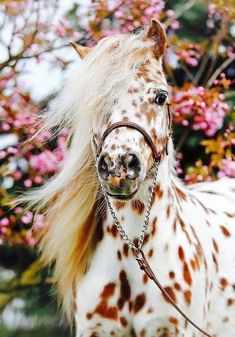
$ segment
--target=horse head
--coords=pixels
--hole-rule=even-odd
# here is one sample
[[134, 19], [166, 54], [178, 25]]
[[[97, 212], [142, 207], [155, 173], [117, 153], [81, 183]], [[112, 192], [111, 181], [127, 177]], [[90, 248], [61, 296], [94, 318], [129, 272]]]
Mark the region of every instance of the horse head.
[[[107, 82], [110, 75], [117, 79], [112, 82], [112, 93], [107, 99], [108, 103], [103, 114], [102, 122], [97, 122], [97, 118], [93, 123], [94, 141], [94, 149], [97, 155], [97, 169], [99, 177], [107, 193], [113, 198], [126, 200], [132, 198], [139, 189], [140, 185], [146, 178], [154, 163], [153, 146], [158, 154], [162, 154], [166, 148], [169, 132], [168, 89], [162, 66], [162, 58], [166, 45], [166, 35], [163, 27], [158, 21], [152, 20], [150, 26], [130, 34], [121, 34], [114, 37], [107, 37], [100, 41], [94, 48], [89, 49], [76, 45], [76, 50], [84, 59], [93, 57], [93, 53], [100, 56], [99, 62], [101, 67], [106, 59], [109, 59], [111, 74], [107, 74]], [[115, 66], [120, 64], [120, 56], [122, 52], [122, 63], [120, 68]], [[152, 141], [153, 147], [149, 146]]]

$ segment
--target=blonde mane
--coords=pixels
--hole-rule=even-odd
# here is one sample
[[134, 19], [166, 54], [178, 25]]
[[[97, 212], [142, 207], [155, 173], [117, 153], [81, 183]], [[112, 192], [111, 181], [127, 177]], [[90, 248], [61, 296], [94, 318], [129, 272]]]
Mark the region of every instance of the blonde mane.
[[123, 88], [123, 81], [128, 80], [130, 74], [133, 70], [133, 66], [141, 57], [143, 61], [143, 44], [135, 35], [119, 35], [118, 36], [102, 40], [71, 74], [61, 93], [52, 105], [45, 117], [45, 123], [44, 128], [49, 129], [55, 127], [59, 128], [68, 127], [71, 134], [67, 154], [58, 174], [51, 179], [46, 185], [28, 194], [25, 198], [36, 211], [45, 213], [46, 228], [40, 244], [43, 259], [46, 264], [54, 264], [54, 277], [63, 309], [70, 320], [73, 312], [73, 285], [80, 280], [86, 269], [91, 255], [94, 250], [96, 242], [95, 236], [96, 222], [95, 214], [98, 189], [93, 155], [91, 145], [91, 127], [101, 132], [105, 117], [111, 110], [113, 102], [113, 91], [118, 96]]

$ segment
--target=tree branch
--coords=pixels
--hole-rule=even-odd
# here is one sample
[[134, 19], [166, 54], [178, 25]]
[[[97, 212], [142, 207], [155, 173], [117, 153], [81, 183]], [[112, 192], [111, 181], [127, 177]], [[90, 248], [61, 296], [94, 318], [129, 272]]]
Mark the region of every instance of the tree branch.
[[183, 14], [189, 10], [196, 4], [197, 0], [189, 0], [191, 1], [186, 1], [184, 5], [182, 6], [180, 10], [176, 11], [174, 17], [169, 19], [165, 22], [165, 26], [167, 27], [171, 24], [173, 20], [180, 18]]
[[25, 55], [24, 57], [24, 54], [26, 50], [21, 51], [19, 54], [12, 56], [7, 60], [1, 64], [0, 65], [0, 71], [2, 71], [5, 67], [12, 66], [11, 63], [14, 62], [13, 66], [20, 60], [24, 60], [29, 59], [36, 58], [45, 53], [51, 52], [53, 51], [62, 49], [71, 45], [68, 43], [65, 44], [60, 46], [55, 47], [51, 47], [34, 54], [30, 55]]
[[216, 70], [209, 79], [207, 83], [206, 87], [210, 87], [213, 83], [223, 70], [227, 68], [234, 60], [235, 62], [235, 56], [232, 57], [227, 59], [221, 64], [219, 68], [216, 69]]
[[190, 130], [190, 129], [188, 126], [183, 132], [179, 140], [179, 141], [176, 146], [176, 152], [178, 152], [182, 147], [189, 134]]

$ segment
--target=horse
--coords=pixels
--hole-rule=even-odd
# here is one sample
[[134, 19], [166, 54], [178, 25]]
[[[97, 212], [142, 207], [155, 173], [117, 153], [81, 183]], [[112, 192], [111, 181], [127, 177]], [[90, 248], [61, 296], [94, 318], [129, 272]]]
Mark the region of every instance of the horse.
[[[167, 46], [166, 32], [159, 21], [152, 19], [148, 26], [128, 34], [119, 34], [103, 38], [92, 48], [73, 45], [81, 58], [81, 63], [70, 75], [62, 91], [47, 114], [45, 120], [45, 128], [58, 130], [66, 126], [70, 132], [66, 156], [57, 175], [28, 196], [31, 206], [44, 213], [46, 224], [40, 244], [43, 261], [54, 266], [54, 278], [63, 310], [70, 321], [75, 322], [77, 337], [121, 336], [156, 337], [182, 336], [199, 337], [202, 333], [194, 328], [175, 309], [170, 302], [174, 302], [202, 329], [215, 337], [233, 337], [235, 326], [234, 316], [235, 310], [235, 180], [225, 177], [215, 182], [205, 182], [187, 186], [176, 176], [173, 139], [171, 129], [172, 113], [169, 108], [169, 90], [163, 70], [162, 59]], [[158, 276], [164, 292], [159, 291], [146, 273], [140, 270], [138, 264], [138, 246], [142, 250], [154, 274]]]

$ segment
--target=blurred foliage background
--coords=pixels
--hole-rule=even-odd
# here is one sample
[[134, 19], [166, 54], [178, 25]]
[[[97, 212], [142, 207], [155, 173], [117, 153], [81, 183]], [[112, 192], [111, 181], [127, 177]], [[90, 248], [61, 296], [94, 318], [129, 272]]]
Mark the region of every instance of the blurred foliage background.
[[177, 151], [177, 173], [188, 184], [196, 182], [214, 180], [225, 175], [235, 177], [234, 149], [235, 145], [235, 109], [235, 5], [234, 0], [197, 1], [193, 0], [160, 0], [92, 1], [0, 0], [0, 174], [0, 195], [1, 199], [0, 214], [0, 337], [47, 337], [72, 335], [65, 323], [60, 321], [53, 284], [50, 271], [42, 267], [37, 251], [37, 240], [43, 225], [43, 218], [30, 212], [24, 212], [23, 207], [12, 207], [11, 203], [18, 192], [36, 186], [40, 186], [57, 171], [65, 153], [66, 143], [66, 129], [55, 139], [51, 140], [50, 133], [39, 133], [29, 142], [24, 142], [38, 131], [37, 115], [45, 109], [60, 89], [67, 71], [76, 60], [77, 56], [68, 43], [72, 40], [84, 45], [92, 46], [102, 37], [119, 32], [131, 32], [134, 28], [147, 24], [153, 15], [163, 22], [167, 30], [169, 41], [169, 47], [164, 60], [166, 72], [171, 89], [171, 98], [174, 115], [174, 140]]

